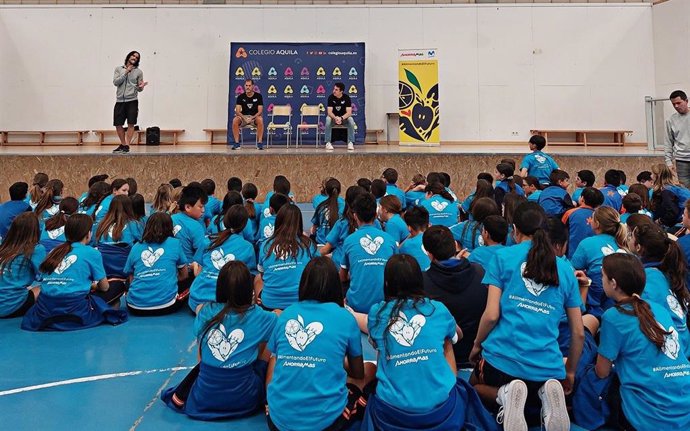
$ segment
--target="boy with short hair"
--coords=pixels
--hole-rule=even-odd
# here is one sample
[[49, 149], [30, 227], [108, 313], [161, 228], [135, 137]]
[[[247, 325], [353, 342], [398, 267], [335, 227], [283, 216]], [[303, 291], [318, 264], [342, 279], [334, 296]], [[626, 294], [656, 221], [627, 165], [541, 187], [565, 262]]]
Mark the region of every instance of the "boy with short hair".
[[581, 170], [576, 173], [575, 184], [577, 188], [574, 192], [572, 197], [574, 206], [577, 206], [582, 192], [586, 187], [594, 187], [595, 181], [595, 177], [594, 173], [590, 170]]
[[394, 168], [388, 168], [383, 171], [382, 175], [382, 179], [386, 181], [386, 194], [396, 196], [400, 201], [402, 205], [404, 211], [405, 209], [406, 203], [404, 191], [397, 187], [398, 173]]
[[539, 198], [541, 194], [541, 185], [536, 177], [532, 176], [528, 176], [524, 178], [524, 184], [523, 189], [527, 197], [527, 200], [530, 201], [538, 202]]
[[497, 251], [503, 248], [508, 234], [508, 224], [502, 216], [492, 215], [485, 218], [482, 224], [482, 229], [481, 236], [485, 245], [475, 248], [467, 258], [469, 261], [479, 264], [485, 269]]
[[550, 176], [550, 185], [543, 190], [538, 201], [549, 217], [561, 217], [568, 210], [573, 207], [572, 199], [567, 191], [569, 183], [569, 176], [567, 172], [558, 169], [554, 169]]
[[605, 177], [605, 185], [600, 189], [604, 196], [604, 201], [603, 205], [611, 207], [620, 212], [622, 205], [622, 197], [617, 189], [621, 184], [621, 180], [620, 171], [614, 169], [606, 170]]
[[190, 185], [183, 188], [178, 203], [181, 212], [172, 215], [173, 227], [173, 234], [179, 240], [183, 251], [188, 262], [193, 262], [194, 255], [198, 249], [205, 247], [205, 231], [199, 221], [203, 215], [208, 198], [203, 188], [195, 185]]
[[532, 152], [524, 157], [520, 167], [520, 175], [524, 177], [529, 175], [537, 178], [541, 184], [548, 185], [550, 181], [550, 174], [559, 167], [552, 157], [546, 154], [542, 151], [546, 144], [546, 140], [543, 136], [537, 135], [533, 135], [529, 141], [529, 147]]
[[604, 201], [604, 197], [600, 190], [592, 187], [586, 187], [583, 191], [578, 202], [579, 206], [568, 211], [562, 216], [562, 222], [567, 226], [569, 235], [568, 244], [567, 257], [571, 258], [575, 252], [580, 242], [584, 239], [595, 235], [590, 223], [595, 209], [601, 205]]
[[419, 206], [410, 206], [404, 214], [404, 219], [408, 227], [410, 234], [400, 245], [399, 250], [399, 254], [408, 254], [415, 258], [424, 272], [429, 268], [431, 261], [425, 252], [422, 244], [423, 234], [429, 226], [429, 213], [426, 208]]
[[28, 193], [28, 184], [25, 182], [16, 182], [9, 187], [10, 200], [0, 205], [0, 242], [7, 233], [13, 220], [20, 214], [27, 211], [31, 211], [30, 205], [25, 201]]

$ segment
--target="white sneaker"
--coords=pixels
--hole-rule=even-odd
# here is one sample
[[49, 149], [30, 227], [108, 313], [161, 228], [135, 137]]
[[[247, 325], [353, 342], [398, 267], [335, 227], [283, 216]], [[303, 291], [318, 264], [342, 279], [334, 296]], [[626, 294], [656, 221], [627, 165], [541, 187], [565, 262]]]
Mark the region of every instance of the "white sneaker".
[[347, 150], [350, 151], [354, 151], [354, 144], [352, 142], [348, 142], [347, 146]]
[[503, 429], [507, 431], [528, 431], [528, 426], [524, 414], [524, 409], [527, 396], [527, 386], [522, 380], [514, 380], [509, 383], [499, 388], [496, 400], [500, 407], [496, 419], [499, 424], [503, 424]]
[[566, 431], [570, 430], [570, 421], [567, 410], [564, 393], [561, 383], [554, 379], [550, 379], [539, 389], [538, 394], [542, 404], [541, 416], [546, 431]]
[[326, 152], [327, 151], [333, 151], [334, 149], [333, 145], [329, 142], [328, 141], [325, 145]]

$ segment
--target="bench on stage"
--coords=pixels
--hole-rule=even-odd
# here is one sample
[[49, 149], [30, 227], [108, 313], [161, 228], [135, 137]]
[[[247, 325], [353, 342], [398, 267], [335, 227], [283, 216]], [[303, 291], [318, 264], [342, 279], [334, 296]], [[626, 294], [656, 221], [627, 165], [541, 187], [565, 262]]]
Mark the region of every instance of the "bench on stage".
[[[202, 130], [207, 133], [207, 144], [227, 144], [227, 129], [225, 128], [222, 129], [218, 128], [206, 128]], [[218, 136], [222, 137], [222, 140], [215, 140]]]
[[[46, 131], [0, 131], [0, 145], [73, 145], [75, 141], [46, 141], [46, 138], [52, 136], [72, 136], [76, 138], [76, 144], [79, 145], [83, 145], [84, 141], [84, 135], [89, 133], [89, 130], [59, 131], [44, 130]], [[29, 140], [17, 141], [10, 141], [10, 138], [15, 136], [19, 137], [20, 136]]]
[[[186, 131], [183, 129], [160, 129], [161, 140], [159, 144], [166, 145], [176, 145], [178, 142], [178, 136]], [[106, 137], [117, 137], [117, 132], [113, 129], [109, 129], [105, 130], [92, 130], [98, 137], [98, 145], [118, 145], [120, 144], [119, 140], [106, 141]], [[138, 130], [136, 133], [136, 145], [141, 145], [145, 143], [146, 130]], [[164, 135], [171, 135], [171, 140], [165, 141], [162, 139]]]
[[633, 131], [625, 130], [558, 130], [536, 129], [530, 131], [532, 135], [541, 135], [546, 139], [548, 145], [565, 145], [604, 146], [625, 146], [625, 135], [631, 135]]

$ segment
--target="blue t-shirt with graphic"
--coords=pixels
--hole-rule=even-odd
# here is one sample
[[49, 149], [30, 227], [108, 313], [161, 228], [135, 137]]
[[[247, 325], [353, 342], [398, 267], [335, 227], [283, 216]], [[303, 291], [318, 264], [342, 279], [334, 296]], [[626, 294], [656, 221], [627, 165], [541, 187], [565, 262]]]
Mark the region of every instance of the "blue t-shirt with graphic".
[[386, 195], [389, 195], [396, 196], [399, 200], [403, 209], [403, 211], [406, 207], [406, 199], [405, 192], [399, 188], [394, 184], [387, 184], [386, 187]]
[[47, 230], [44, 225], [41, 230], [40, 241], [48, 240], [52, 241], [63, 242], [67, 240], [64, 233], [65, 228], [64, 226], [51, 230]]
[[451, 232], [455, 241], [459, 243], [463, 249], [466, 249], [471, 252], [476, 248], [484, 245], [481, 235], [482, 227], [480, 223], [473, 221], [464, 221], [450, 227]]
[[40, 280], [39, 266], [45, 260], [46, 254], [45, 248], [41, 245], [37, 244], [28, 259], [22, 254], [18, 255], [4, 265], [0, 270], [0, 317], [10, 315], [21, 307], [27, 299], [27, 288], [31, 286], [39, 286], [38, 280]]
[[465, 199], [463, 201], [460, 206], [461, 206], [462, 210], [467, 214], [470, 220], [472, 220], [470, 209], [471, 204], [474, 199], [475, 193], [473, 192]]
[[277, 320], [277, 315], [254, 305], [241, 314], [231, 311], [227, 313], [221, 322], [207, 329], [208, 323], [224, 308], [225, 304], [214, 302], [210, 302], [203, 306], [196, 317], [194, 324], [194, 331], [201, 354], [201, 362], [214, 367], [231, 369], [243, 367], [253, 363], [258, 359], [259, 346], [268, 341], [275, 328]]
[[690, 332], [687, 325], [687, 313], [683, 308], [677, 297], [672, 291], [668, 280], [664, 274], [657, 268], [658, 264], [650, 263], [645, 264], [646, 283], [645, 287], [641, 295], [642, 299], [655, 303], [663, 307], [670, 315], [673, 321], [673, 325], [678, 332], [681, 349], [686, 357], [690, 357]]
[[429, 213], [429, 219], [430, 225], [440, 225], [448, 227], [452, 226], [458, 223], [458, 219], [459, 213], [457, 204], [446, 199], [439, 195], [435, 195], [430, 198], [422, 202], [421, 204]]
[[591, 226], [591, 222], [594, 210], [589, 207], [580, 207], [568, 213], [567, 224], [569, 235], [567, 255], [569, 259], [573, 256], [579, 245], [584, 239], [594, 236], [595, 234]]
[[467, 257], [468, 261], [476, 263], [480, 265], [485, 269], [489, 264], [497, 252], [506, 247], [500, 244], [495, 245], [485, 246], [478, 247], [472, 250], [471, 254]]
[[[223, 221], [224, 215], [220, 215], [213, 218], [208, 226], [206, 230], [207, 237], [216, 236], [221, 232], [225, 230], [226, 228]], [[247, 241], [253, 244], [255, 240], [255, 234], [254, 230], [252, 226], [248, 221], [244, 228], [242, 232], [242, 237]]]
[[331, 258], [336, 266], [339, 267], [343, 256], [343, 244], [346, 238], [350, 235], [349, 230], [349, 223], [347, 219], [341, 218], [334, 225], [326, 237], [326, 243], [332, 245], [332, 253]]
[[173, 232], [175, 238], [179, 239], [183, 251], [188, 262], [192, 263], [197, 250], [204, 248], [206, 239], [204, 228], [198, 223], [200, 222], [184, 213], [178, 213], [173, 215], [172, 214]]
[[405, 193], [405, 209], [414, 206], [420, 206], [422, 202], [426, 199], [426, 193], [423, 191], [412, 191], [412, 190]]
[[616, 187], [607, 184], [599, 190], [604, 194], [604, 202], [601, 206], [608, 206], [620, 212], [622, 205], [622, 197], [618, 191]]
[[270, 309], [284, 309], [298, 301], [299, 285], [302, 273], [307, 264], [316, 254], [316, 247], [312, 242], [307, 250], [301, 248], [296, 257], [288, 256], [282, 256], [274, 250], [271, 254], [267, 254], [274, 240], [267, 240], [260, 249], [258, 269], [262, 276], [263, 288], [261, 295], [261, 299], [264, 306]]
[[346, 357], [356, 358], [362, 356], [362, 349], [360, 331], [354, 318], [348, 311], [334, 303], [321, 303], [314, 301], [301, 301], [285, 309], [279, 317], [274, 331], [268, 342], [267, 347], [276, 359], [272, 379], [267, 388], [267, 398], [271, 419], [278, 429], [304, 431], [322, 430], [329, 426], [342, 414], [348, 400], [347, 377], [343, 364]]
[[[312, 225], [316, 226], [316, 240], [317, 244], [322, 245], [326, 243], [328, 235], [332, 228], [329, 224], [329, 210], [327, 206], [323, 206], [321, 210], [316, 210], [311, 220]], [[338, 206], [338, 220], [342, 217], [344, 210], [345, 202], [342, 198], [338, 198], [337, 202]]]
[[271, 214], [267, 217], [263, 217], [259, 225], [259, 228], [256, 234], [255, 241], [259, 246], [267, 240], [272, 236], [275, 230], [275, 225], [276, 215]]
[[[409, 412], [427, 412], [445, 402], [456, 383], [456, 378], [444, 356], [444, 343], [447, 338], [454, 343], [458, 340], [455, 320], [446, 307], [441, 302], [425, 299], [415, 305], [413, 300], [406, 300], [397, 316], [390, 316], [395, 302], [383, 302], [373, 305], [369, 313], [368, 325], [369, 337], [378, 352], [377, 369], [376, 376], [378, 380], [376, 395], [383, 401], [399, 409]], [[386, 331], [391, 318], [395, 319], [393, 325]], [[419, 385], [422, 380], [425, 385]]]
[[423, 272], [429, 269], [431, 261], [423, 246], [423, 233], [419, 232], [417, 235], [409, 237], [399, 246], [398, 253], [401, 254], [406, 254], [415, 258]]
[[409, 235], [409, 231], [407, 225], [400, 215], [394, 214], [385, 224], [384, 230], [400, 245]]
[[101, 253], [97, 250], [89, 246], [79, 243], [72, 243], [72, 249], [53, 272], [48, 274], [43, 274], [43, 278], [41, 284], [41, 294], [52, 297], [69, 296], [80, 294], [86, 295], [90, 292], [92, 283], [104, 279], [106, 275], [103, 265]]
[[182, 250], [179, 240], [172, 238], [166, 238], [161, 244], [151, 243], [138, 243], [132, 247], [124, 267], [124, 273], [133, 275], [127, 296], [127, 303], [130, 307], [142, 309], [163, 307], [174, 303], [178, 293], [178, 284], [177, 277], [178, 269], [184, 267], [188, 262]]
[[[111, 203], [114, 197], [112, 194], [107, 196], [101, 201], [96, 210], [94, 214], [95, 224], [98, 224], [104, 218], [108, 211]], [[90, 212], [86, 214], [91, 214]]]
[[200, 303], [215, 301], [216, 295], [216, 286], [219, 273], [222, 268], [227, 262], [234, 261], [242, 261], [253, 275], [257, 273], [256, 255], [252, 244], [243, 239], [240, 235], [233, 234], [220, 245], [209, 250], [210, 243], [208, 241], [205, 246], [197, 251], [194, 257], [194, 261], [200, 264], [202, 268], [201, 272], [196, 276], [190, 288], [189, 307], [194, 311]]
[[558, 164], [554, 161], [552, 157], [539, 150], [537, 150], [525, 156], [520, 166], [520, 170], [525, 169], [528, 171], [527, 175], [536, 177], [541, 184], [549, 184], [552, 171], [559, 168]]
[[[131, 245], [142, 240], [144, 226], [140, 222], [132, 220], [126, 224], [123, 229], [119, 240], [115, 240], [112, 235], [113, 235], [114, 223], [100, 238], [96, 238], [96, 230], [93, 231], [93, 238], [92, 242], [94, 245], [103, 244], [125, 243]], [[98, 226], [94, 225], [94, 229]]]
[[[603, 313], [600, 334], [599, 355], [613, 362], [621, 384], [620, 390], [623, 413], [632, 426], [639, 430], [690, 430], [690, 416], [687, 411], [687, 407], [690, 402], [690, 365], [681, 348], [677, 331], [667, 311], [654, 302], [650, 302], [651, 311], [658, 323], [671, 334], [666, 336], [663, 348], [659, 349], [641, 332], [638, 318], [624, 313], [614, 307]], [[624, 305], [625, 308], [631, 309], [631, 305]]]
[[214, 217], [218, 215], [222, 212], [222, 201], [211, 195], [212, 196], [208, 196], [208, 200], [204, 207], [204, 215], [203, 220], [210, 220]]
[[384, 269], [388, 259], [397, 252], [397, 245], [391, 236], [372, 225], [361, 225], [359, 229], [347, 237], [343, 245], [344, 254], [340, 267], [350, 271], [350, 286], [347, 293], [347, 304], [357, 312], [368, 313], [371, 306], [383, 300], [383, 279]]
[[498, 251], [486, 270], [483, 283], [501, 289], [500, 308], [500, 318], [483, 343], [483, 358], [498, 370], [518, 378], [536, 381], [565, 378], [565, 369], [558, 341], [558, 324], [566, 308], [579, 308], [581, 304], [578, 286], [572, 266], [563, 258], [556, 258], [559, 286], [548, 286], [522, 277], [531, 245], [531, 241], [524, 242]]
[[601, 269], [604, 257], [617, 252], [625, 253], [624, 249], [620, 249], [613, 236], [606, 234], [599, 234], [582, 240], [570, 261], [575, 269], [584, 270], [592, 282], [588, 290], [586, 307], [589, 312], [597, 317], [601, 316], [606, 298], [603, 288], [602, 275]]

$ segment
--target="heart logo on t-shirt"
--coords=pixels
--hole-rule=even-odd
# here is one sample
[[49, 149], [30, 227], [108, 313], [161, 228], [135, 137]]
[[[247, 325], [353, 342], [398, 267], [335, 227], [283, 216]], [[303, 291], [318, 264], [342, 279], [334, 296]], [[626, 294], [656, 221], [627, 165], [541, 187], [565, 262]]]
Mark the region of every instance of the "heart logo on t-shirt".
[[269, 223], [269, 224], [264, 227], [263, 232], [264, 238], [268, 238], [272, 236], [275, 230], [274, 225]]
[[384, 242], [384, 239], [382, 237], [378, 236], [375, 238], [373, 238], [368, 234], [360, 239], [360, 244], [365, 252], [371, 255], [376, 255], [381, 246]]
[[207, 345], [215, 359], [222, 361], [226, 361], [244, 339], [245, 335], [242, 329], [235, 329], [228, 335], [226, 335], [226, 330], [223, 324], [219, 324], [219, 327], [208, 332]]
[[437, 211], [442, 211], [448, 206], [448, 202], [431, 201], [431, 206]]
[[614, 249], [611, 245], [607, 245], [601, 248], [601, 252], [604, 256], [608, 256], [615, 253], [625, 253], [627, 252], [623, 249], [619, 248], [618, 249]]
[[270, 209], [269, 207], [265, 208], [264, 207], [263, 214], [264, 218], [267, 218], [271, 216]]
[[231, 261], [235, 260], [235, 255], [230, 253], [226, 255], [222, 249], [218, 249], [220, 250], [215, 250], [211, 252], [211, 260], [213, 265], [216, 269], [220, 271], [225, 264]]
[[538, 297], [541, 293], [545, 291], [548, 287], [540, 283], [535, 282], [534, 280], [525, 278], [524, 274], [526, 266], [526, 262], [522, 262], [520, 269], [521, 277], [524, 283], [527, 290], [533, 295]]
[[54, 271], [54, 273], [60, 275], [68, 269], [73, 264], [77, 261], [77, 256], [75, 255], [70, 255], [66, 257], [62, 260], [62, 261]]
[[63, 234], [64, 234], [65, 227], [63, 226], [53, 230], [47, 231], [47, 234], [50, 239], [55, 240]]
[[406, 315], [401, 310], [398, 317], [388, 331], [400, 345], [411, 348], [415, 340], [420, 333], [422, 328], [426, 322], [426, 318], [421, 314], [417, 314], [408, 320]]
[[298, 351], [302, 352], [315, 338], [318, 335], [323, 332], [323, 324], [319, 322], [313, 322], [305, 326], [304, 321], [301, 315], [298, 315], [296, 320], [292, 319], [288, 320], [285, 327], [285, 335], [291, 347]]
[[535, 158], [538, 163], [542, 164], [546, 162], [546, 158], [544, 156], [540, 155], [535, 155]]
[[677, 299], [673, 294], [669, 294], [666, 298], [667, 303], [671, 311], [675, 314], [681, 319], [685, 319], [685, 315], [681, 306]]
[[149, 247], [141, 253], [141, 258], [142, 262], [145, 266], [149, 268], [153, 267], [160, 258], [164, 253], [164, 248], [159, 248], [154, 251], [151, 247]]
[[673, 326], [671, 326], [667, 329], [660, 325], [661, 328], [670, 333], [664, 337], [664, 346], [662, 346], [662, 351], [669, 359], [675, 360], [678, 358], [680, 349], [679, 336], [677, 332]]
[[175, 225], [173, 229], [173, 236], [175, 236], [181, 231], [182, 227], [179, 225]]

